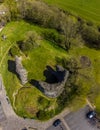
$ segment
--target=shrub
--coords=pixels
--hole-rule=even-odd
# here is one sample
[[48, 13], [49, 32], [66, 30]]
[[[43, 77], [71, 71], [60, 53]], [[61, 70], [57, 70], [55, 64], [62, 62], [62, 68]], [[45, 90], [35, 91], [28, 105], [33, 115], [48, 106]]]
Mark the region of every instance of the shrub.
[[39, 120], [47, 120], [51, 118], [55, 115], [55, 113], [52, 109], [51, 111], [40, 110], [39, 112], [38, 110], [37, 117]]
[[5, 0], [0, 0], [0, 3], [3, 3], [4, 1]]
[[22, 51], [28, 51], [33, 49], [37, 47], [38, 47], [37, 40], [38, 40], [38, 36], [36, 32], [32, 31], [31, 31], [27, 32], [27, 34], [25, 36], [24, 40], [22, 41], [18, 41], [17, 43], [19, 47]]
[[39, 105], [40, 105], [44, 108], [48, 107], [50, 103], [50, 101], [41, 96], [40, 96], [38, 100]]
[[19, 1], [19, 5], [18, 8], [19, 6], [18, 11], [19, 9], [20, 13], [24, 19], [29, 20], [34, 23], [38, 24], [42, 26], [50, 28], [54, 28], [58, 30], [61, 30], [61, 21], [64, 21], [65, 15], [65, 13], [64, 12], [59, 10], [58, 8], [51, 6], [49, 6], [45, 3], [41, 1], [33, 1], [35, 2], [29, 1]]
[[85, 25], [84, 27], [83, 25], [82, 36], [86, 43], [86, 45], [92, 48], [100, 49], [100, 34], [96, 28], [89, 26]]
[[59, 33], [54, 30], [45, 30], [43, 33], [44, 38], [50, 41], [55, 43], [60, 46], [64, 47], [65, 39], [64, 35], [59, 34]]
[[19, 56], [20, 54], [20, 49], [19, 51], [18, 47], [14, 46], [10, 49], [9, 54], [10, 52], [11, 56], [15, 57], [16, 55]]
[[18, 18], [19, 14], [19, 12], [17, 6], [17, 2], [14, 0], [6, 0], [5, 3], [9, 9], [10, 14], [11, 18], [11, 20], [16, 20]]

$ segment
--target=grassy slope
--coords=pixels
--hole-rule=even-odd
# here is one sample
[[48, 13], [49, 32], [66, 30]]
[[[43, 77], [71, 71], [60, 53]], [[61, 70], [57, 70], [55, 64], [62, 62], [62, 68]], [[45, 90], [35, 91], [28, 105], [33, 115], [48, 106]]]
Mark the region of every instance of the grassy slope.
[[[55, 5], [58, 7], [68, 11], [77, 16], [79, 16], [89, 21], [91, 21], [97, 24], [98, 25], [100, 25], [100, 1], [98, 0], [43, 0], [46, 2], [50, 4]], [[93, 86], [97, 85], [100, 86], [100, 68], [99, 70], [100, 62], [100, 51], [95, 51], [97, 50], [90, 49], [86, 47], [84, 47], [80, 49], [80, 48], [75, 49], [71, 51], [71, 55], [75, 56], [75, 53], [78, 58], [80, 57], [78, 56], [84, 55], [89, 56], [92, 61], [92, 72], [89, 70], [82, 72], [83, 74], [87, 75], [91, 75], [91, 78], [94, 78], [94, 80], [90, 81], [88, 79], [80, 80], [83, 85], [84, 85], [85, 89], [89, 87], [87, 86], [91, 86], [95, 85]], [[97, 107], [97, 110], [100, 111], [100, 95], [95, 99], [93, 99], [93, 101]]]
[[[0, 73], [2, 74], [4, 82], [7, 92], [8, 95], [14, 108], [19, 115], [24, 115], [30, 117], [31, 117], [35, 114], [33, 113], [32, 115], [31, 106], [34, 106], [35, 110], [39, 108], [39, 103], [37, 106], [37, 101], [39, 96], [41, 96], [48, 100], [50, 100], [50, 103], [53, 108], [56, 107], [56, 103], [55, 101], [56, 99], [53, 100], [46, 97], [39, 91], [35, 88], [27, 88], [19, 89], [23, 86], [20, 85], [20, 81], [17, 79], [16, 75], [8, 71], [8, 59], [9, 59], [13, 60], [8, 55], [9, 48], [14, 45], [15, 41], [21, 40], [26, 35], [27, 31], [31, 31], [34, 30], [40, 33], [43, 31], [43, 28], [29, 24], [23, 21], [19, 21], [21, 22], [12, 22], [8, 24], [7, 25], [1, 33], [0, 35], [4, 34], [7, 36], [7, 40], [3, 41], [0, 37], [0, 47], [2, 51], [1, 50], [0, 56], [1, 60], [0, 65]], [[46, 65], [49, 65], [54, 66], [56, 63], [56, 56], [61, 58], [66, 57], [66, 52], [60, 48], [47, 41], [43, 40], [41, 40], [40, 45], [40, 47], [29, 52], [28, 57], [28, 58], [22, 55], [24, 60], [23, 61], [24, 66], [25, 66], [29, 73], [29, 80], [32, 79], [36, 79], [42, 80], [44, 79], [43, 72], [46, 67]], [[15, 102], [14, 104], [14, 99], [16, 99]], [[41, 106], [40, 104], [40, 108], [43, 109]], [[26, 112], [26, 107], [27, 109], [28, 112]], [[27, 101], [28, 101], [27, 104], [25, 104], [26, 102]], [[16, 98], [14, 98], [15, 96], [16, 94]], [[19, 92], [17, 91], [19, 90]], [[23, 102], [24, 100], [25, 102]], [[18, 92], [18, 95], [17, 93]]]
[[68, 11], [71, 12], [73, 13], [71, 14], [74, 14], [78, 16], [82, 16], [81, 17], [86, 19], [87, 20], [95, 22], [96, 24], [100, 24], [100, 6], [99, 8], [100, 4], [100, 1], [98, 0], [43, 0], [46, 2], [50, 4], [58, 6], [58, 7]]
[[[95, 83], [100, 84], [100, 71], [99, 67], [100, 63], [99, 57], [100, 55], [100, 51], [98, 51], [93, 49], [89, 49], [89, 48], [84, 46], [80, 47], [72, 47], [74, 48], [69, 51], [69, 54], [68, 54], [58, 47], [53, 45], [53, 44], [44, 40], [40, 42], [40, 47], [36, 49], [33, 50], [35, 51], [30, 51], [27, 58], [23, 57], [24, 58], [23, 63], [25, 67], [28, 71], [28, 76], [29, 80], [32, 79], [40, 80], [44, 80], [46, 78], [43, 76], [43, 72], [46, 67], [46, 65], [49, 65], [54, 66], [56, 63], [56, 59], [55, 61], [56, 56], [61, 58], [62, 57], [74, 57], [78, 59], [81, 57], [79, 56], [85, 55], [89, 57], [91, 59], [92, 63], [91, 68], [89, 69], [84, 69], [80, 71], [80, 73], [86, 76], [88, 76], [91, 78], [89, 79], [84, 78], [80, 76], [79, 77], [80, 81], [79, 81], [86, 90], [87, 91], [92, 84], [94, 85]], [[43, 28], [38, 27], [33, 25], [31, 25], [22, 21], [20, 22], [12, 22], [7, 25], [1, 33], [1, 35], [6, 33], [7, 39], [6, 41], [2, 41], [0, 38], [0, 43], [1, 51], [2, 49], [0, 56], [2, 60], [1, 59], [0, 68], [0, 72], [2, 73], [5, 85], [7, 90], [7, 93], [10, 97], [12, 104], [14, 100], [13, 95], [14, 94], [16, 94], [17, 90], [21, 88], [23, 86], [21, 86], [19, 81], [15, 75], [8, 71], [7, 59], [9, 59], [9, 56], [6, 55], [10, 47], [13, 45], [14, 41], [23, 39], [27, 31], [34, 30], [40, 33], [43, 31]], [[33, 106], [34, 106], [35, 109], [38, 108], [37, 102], [39, 96], [42, 95], [44, 98], [44, 95], [35, 88], [24, 88], [19, 91], [19, 92], [16, 96], [16, 98], [15, 105], [17, 109], [17, 113], [21, 115], [26, 115], [30, 117], [32, 117], [32, 115], [28, 112], [26, 112], [26, 108]], [[51, 100], [51, 107], [52, 105], [56, 106], [57, 105], [52, 103], [56, 101], [54, 99], [53, 102]], [[96, 102], [99, 110], [98, 99], [99, 101], [99, 99], [97, 98]], [[37, 100], [34, 100], [35, 97]], [[28, 102], [26, 105], [26, 101]], [[94, 80], [91, 79], [95, 78], [94, 79]], [[32, 97], [33, 94], [33, 99]], [[13, 83], [14, 81], [14, 85]]]
[[29, 60], [28, 58], [24, 60], [23, 59], [23, 63], [25, 67], [25, 69], [26, 67], [29, 73], [29, 78], [30, 80], [33, 76], [33, 79], [39, 80], [43, 80], [46, 78], [43, 75], [43, 71], [45, 70], [47, 65], [54, 66], [56, 63], [56, 57], [63, 58], [61, 57], [65, 57], [67, 56], [62, 49], [58, 47], [54, 47], [52, 43], [51, 45], [50, 43], [46, 41], [42, 41], [40, 45], [41, 46], [36, 49], [33, 50], [35, 51], [30, 51], [29, 54]]
[[[87, 47], [83, 46], [85, 47], [80, 48], [76, 48], [75, 50], [75, 48], [70, 51], [71, 56], [73, 56], [77, 58], [78, 60], [79, 58], [79, 57], [83, 55], [88, 56], [91, 60], [91, 67], [89, 68], [80, 70], [80, 74], [81, 74], [83, 75], [79, 75], [78, 81], [80, 79], [79, 83], [83, 86], [83, 90], [84, 88], [86, 92], [89, 88], [89, 87], [93, 87], [96, 88], [96, 86], [100, 87], [100, 68], [99, 70], [100, 64], [100, 52], [99, 50], [91, 49]], [[98, 111], [100, 111], [100, 104], [99, 106], [100, 102], [100, 92], [99, 95], [94, 94], [96, 95], [90, 99], [92, 99], [92, 103], [94, 103], [97, 108]], [[99, 87], [96, 92], [97, 94], [99, 90]]]

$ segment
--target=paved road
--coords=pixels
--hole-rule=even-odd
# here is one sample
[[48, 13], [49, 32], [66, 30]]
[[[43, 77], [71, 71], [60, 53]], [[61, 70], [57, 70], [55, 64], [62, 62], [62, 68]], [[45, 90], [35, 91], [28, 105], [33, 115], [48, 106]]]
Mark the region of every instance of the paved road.
[[62, 123], [56, 127], [52, 125], [45, 130], [67, 130], [63, 123]]
[[97, 129], [96, 125], [94, 125], [94, 122], [89, 122], [89, 120], [87, 120], [86, 115], [87, 111], [88, 112], [90, 108], [91, 107], [87, 106], [83, 108], [76, 112], [72, 112], [66, 116], [64, 118], [68, 125], [69, 125], [70, 129], [70, 130], [100, 130], [100, 129]]
[[[3, 115], [3, 119], [2, 117], [0, 122], [1, 126], [2, 124], [3, 130], [20, 130], [25, 127], [28, 128], [28, 127], [37, 128], [37, 130], [62, 130], [63, 127], [63, 130], [100, 130], [100, 129], [98, 129], [93, 125], [87, 121], [86, 116], [85, 116], [87, 112], [89, 109], [89, 107], [87, 106], [74, 113], [74, 112], [69, 113], [69, 110], [65, 110], [60, 114], [58, 115], [46, 122], [42, 122], [32, 119], [24, 119], [20, 117], [17, 116], [13, 110], [11, 104], [10, 105], [6, 99], [6, 92], [4, 87], [2, 83], [2, 79], [0, 76], [0, 86], [1, 84], [0, 89], [1, 87], [0, 92], [0, 102], [1, 100], [0, 110], [1, 118]], [[62, 123], [60, 127], [59, 125], [57, 128], [54, 128], [52, 125], [54, 121], [55, 120], [57, 119], [61, 119]]]
[[4, 113], [1, 102], [0, 103], [0, 122], [7, 120], [6, 119], [5, 113]]
[[0, 123], [3, 127], [3, 130], [20, 130], [25, 127], [28, 128], [28, 127], [37, 128], [37, 130], [45, 130], [52, 124], [55, 119], [60, 118], [67, 114], [68, 113], [70, 112], [67, 110], [65, 110], [60, 114], [56, 116], [52, 119], [46, 122], [42, 122], [32, 119], [24, 119], [20, 117], [17, 116], [13, 110], [12, 106], [8, 102], [6, 99], [6, 92], [3, 84], [2, 83], [2, 79], [0, 75], [0, 86], [1, 84], [0, 88], [2, 85], [2, 89], [0, 91], [0, 99], [4, 113], [5, 113], [6, 119], [4, 122], [0, 122]]

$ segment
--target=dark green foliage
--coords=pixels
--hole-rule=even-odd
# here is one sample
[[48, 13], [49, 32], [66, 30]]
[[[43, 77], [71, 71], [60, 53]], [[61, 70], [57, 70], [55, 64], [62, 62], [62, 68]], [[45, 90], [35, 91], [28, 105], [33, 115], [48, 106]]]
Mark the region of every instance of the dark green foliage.
[[40, 96], [38, 100], [39, 105], [42, 105], [44, 107], [42, 108], [46, 108], [50, 105], [50, 101], [45, 98], [41, 96]]
[[25, 42], [21, 41], [16, 42], [18, 43], [19, 48], [23, 51], [28, 51], [32, 49], [33, 49], [33, 45], [30, 43]]
[[[71, 47], [74, 38], [75, 40], [76, 36], [78, 39], [79, 34], [83, 36], [82, 37], [86, 43], [86, 44], [88, 47], [92, 47], [98, 49], [100, 49], [100, 34], [97, 28], [94, 28], [93, 23], [90, 21], [87, 22], [81, 19], [80, 17], [76, 18], [73, 16], [61, 10], [56, 7], [50, 6], [45, 3], [41, 1], [29, 1], [22, 0], [17, 2], [17, 3], [11, 0], [10, 1], [10, 2], [7, 0], [7, 3], [9, 6], [10, 11], [12, 19], [14, 19], [14, 20], [19, 18], [24, 19], [32, 23], [34, 23], [47, 28], [52, 28], [57, 30], [58, 32], [58, 33], [55, 31], [45, 31], [44, 34], [43, 34], [46, 39], [56, 43], [58, 45], [62, 47], [68, 51]], [[25, 41], [20, 45], [23, 51], [29, 50], [34, 47], [33, 46], [29, 39]], [[34, 43], [35, 45], [35, 42]]]
[[47, 120], [51, 118], [55, 115], [55, 113], [52, 109], [51, 111], [40, 110], [37, 114], [37, 118], [40, 120]]
[[56, 45], [60, 46], [64, 48], [65, 38], [65, 36], [60, 34], [54, 30], [45, 30], [43, 33], [44, 38], [52, 42], [58, 44]]
[[22, 14], [22, 18], [23, 18], [39, 25], [50, 28], [54, 28], [60, 31], [62, 30], [61, 25], [61, 21], [64, 21], [65, 17], [65, 14], [57, 8], [55, 7], [49, 6], [43, 2], [39, 1], [29, 2], [31, 1], [19, 1], [19, 6], [18, 11], [19, 9], [21, 16]]
[[[20, 11], [24, 18], [24, 19], [29, 20], [34, 23], [35, 23], [44, 27], [56, 29], [60, 34], [57, 34], [57, 33], [53, 31], [51, 32], [50, 30], [48, 31], [44, 34], [46, 38], [52, 41], [53, 42], [58, 43], [58, 45], [62, 46], [67, 50], [69, 50], [71, 45], [71, 40], [76, 37], [78, 28], [78, 23], [77, 19], [73, 19], [72, 17], [61, 10], [55, 7], [55, 8], [44, 3], [39, 1], [35, 1], [34, 3], [30, 2], [24, 2], [24, 6], [25, 5], [23, 8], [19, 8]], [[64, 35], [59, 35], [62, 34]]]
[[65, 59], [62, 59], [56, 58], [56, 60], [58, 63], [64, 65], [62, 66], [71, 72], [69, 73], [77, 73], [79, 68], [78, 65], [78, 63], [76, 59], [75, 58], [71, 58], [67, 60], [68, 59], [63, 58]]
[[97, 29], [92, 26], [93, 27], [89, 26], [85, 25], [84, 27], [83, 25], [82, 36], [86, 43], [86, 45], [92, 48], [95, 47], [93, 48], [100, 49], [100, 34]]
[[20, 55], [20, 51], [18, 47], [17, 46], [13, 46], [9, 51], [10, 55], [14, 57], [17, 55], [18, 57]]
[[28, 51], [33, 49], [37, 47], [38, 47], [37, 40], [38, 40], [38, 36], [36, 32], [30, 31], [26, 34], [26, 35], [23, 41], [18, 41], [17, 43], [19, 47], [22, 51]]
[[77, 85], [76, 86], [76, 81], [78, 74], [78, 65], [76, 59], [71, 59], [67, 60], [65, 59], [60, 60], [62, 61], [58, 61], [61, 62], [65, 69], [66, 67], [67, 71], [68, 69], [70, 73], [68, 79], [66, 83], [65, 88], [61, 95], [57, 98], [57, 102], [59, 107], [57, 111], [61, 111], [65, 106], [66, 108], [66, 105], [68, 105], [76, 95], [80, 95], [81, 87]]

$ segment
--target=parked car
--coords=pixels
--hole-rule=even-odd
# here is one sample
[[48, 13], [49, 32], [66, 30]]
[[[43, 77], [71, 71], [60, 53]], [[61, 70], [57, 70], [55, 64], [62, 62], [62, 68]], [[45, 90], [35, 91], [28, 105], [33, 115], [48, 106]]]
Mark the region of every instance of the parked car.
[[61, 122], [61, 121], [62, 120], [58, 119], [53, 122], [53, 126], [57, 127]]
[[86, 116], [87, 116], [88, 119], [92, 119], [96, 117], [96, 112], [94, 111], [89, 111]]

